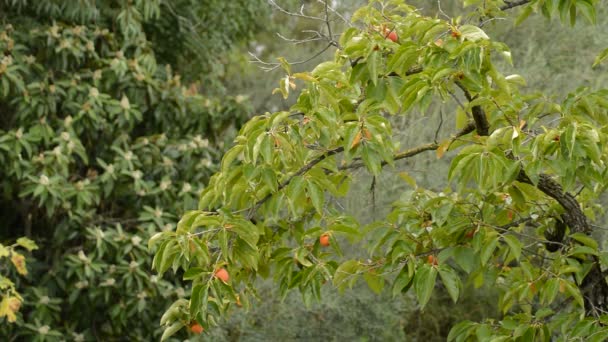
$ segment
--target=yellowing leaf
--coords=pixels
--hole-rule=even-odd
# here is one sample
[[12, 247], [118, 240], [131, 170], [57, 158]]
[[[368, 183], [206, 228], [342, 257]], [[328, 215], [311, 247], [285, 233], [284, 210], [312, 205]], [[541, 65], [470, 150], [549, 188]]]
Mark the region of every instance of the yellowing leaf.
[[450, 140], [446, 140], [440, 144], [436, 151], [437, 158], [440, 159], [441, 159], [450, 146], [451, 142]]
[[11, 259], [11, 261], [17, 270], [21, 275], [27, 275], [27, 271], [25, 261], [25, 257], [19, 253], [13, 252]]
[[0, 304], [0, 317], [7, 317], [8, 322], [12, 323], [16, 321], [16, 313], [19, 309], [21, 305], [21, 300], [16, 297], [11, 297], [5, 296]]
[[318, 80], [312, 76], [308, 73], [296, 73], [292, 75], [294, 78], [310, 82], [315, 82]]
[[362, 136], [361, 132], [357, 132], [357, 134], [355, 136], [351, 145], [351, 149], [354, 148], [359, 145], [361, 140]]
[[33, 250], [38, 249], [38, 247], [35, 242], [27, 238], [23, 237], [20, 238], [15, 242], [20, 246], [27, 249], [28, 251], [32, 251]]
[[0, 258], [7, 256], [11, 255], [9, 251], [4, 245], [0, 244]]

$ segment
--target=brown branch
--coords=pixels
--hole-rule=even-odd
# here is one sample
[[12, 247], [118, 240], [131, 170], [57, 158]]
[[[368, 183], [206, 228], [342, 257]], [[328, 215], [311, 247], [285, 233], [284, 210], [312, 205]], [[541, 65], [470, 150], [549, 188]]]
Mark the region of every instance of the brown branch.
[[[592, 231], [587, 219], [579, 204], [573, 195], [563, 191], [561, 185], [546, 174], [541, 174], [538, 182], [535, 186], [544, 193], [558, 202], [566, 212], [562, 215], [565, 223], [569, 226], [572, 232], [578, 232], [587, 234]], [[526, 171], [521, 170], [517, 178], [520, 182], [534, 185], [525, 172]]]
[[[295, 173], [281, 183], [278, 187], [277, 192], [287, 187], [294, 178], [302, 175], [312, 169], [316, 165], [333, 155], [340, 153], [344, 151], [344, 147], [338, 147], [328, 151], [312, 160], [303, 166]], [[394, 161], [411, 157], [426, 151], [436, 150], [441, 146], [437, 143], [429, 143], [398, 153], [394, 157]], [[465, 127], [454, 135], [450, 140], [451, 142], [475, 130], [475, 125], [470, 121]], [[269, 193], [255, 204], [250, 210], [250, 216], [254, 213], [267, 201], [276, 193]], [[364, 166], [360, 158], [356, 158], [353, 164], [339, 167], [339, 170], [344, 170]], [[382, 166], [388, 165], [386, 161], [383, 161]]]
[[[393, 160], [399, 160], [409, 158], [419, 154], [423, 152], [437, 150], [441, 145], [437, 143], [430, 143], [421, 145], [396, 154], [394, 155]], [[450, 143], [459, 138], [475, 130], [475, 126], [473, 122], [469, 122], [463, 129], [458, 132], [450, 139]], [[339, 170], [344, 170], [358, 168], [364, 166], [364, 165], [360, 158], [355, 158], [351, 164], [339, 167]], [[380, 166], [386, 166], [389, 162], [382, 161]]]
[[[538, 181], [537, 188], [550, 197], [556, 200], [565, 211], [561, 216], [565, 223], [570, 227], [570, 231], [582, 233], [589, 235], [591, 231], [591, 227], [580, 205], [572, 194], [563, 191], [562, 186], [548, 175], [541, 174]], [[591, 256], [587, 261], [591, 261], [591, 268], [579, 286], [584, 299], [585, 310], [588, 315], [598, 314], [594, 310], [598, 307], [604, 310], [608, 310], [608, 285], [602, 272], [600, 266], [599, 258], [596, 256]], [[518, 181], [533, 185], [533, 183], [522, 169], [517, 178]]]
[[[479, 104], [472, 107], [472, 113], [476, 128], [477, 133], [481, 136], [489, 136], [489, 124], [488, 120], [484, 111]], [[455, 81], [455, 83], [463, 92], [468, 101], [471, 102], [477, 98], [473, 97], [466, 87], [459, 81]]]
[[530, 3], [531, 0], [519, 0], [517, 1], [505, 2], [505, 5], [500, 8], [500, 10], [504, 11], [517, 7]]
[[[323, 154], [312, 160], [303, 166], [294, 174], [287, 179], [282, 182], [278, 187], [277, 192], [285, 188], [294, 178], [302, 175], [311, 169], [316, 165], [333, 155], [340, 153], [344, 151], [344, 147], [338, 147], [327, 151]], [[274, 195], [274, 193], [269, 193], [263, 198], [257, 202], [251, 209], [250, 213], [252, 214], [256, 212], [260, 207]]]

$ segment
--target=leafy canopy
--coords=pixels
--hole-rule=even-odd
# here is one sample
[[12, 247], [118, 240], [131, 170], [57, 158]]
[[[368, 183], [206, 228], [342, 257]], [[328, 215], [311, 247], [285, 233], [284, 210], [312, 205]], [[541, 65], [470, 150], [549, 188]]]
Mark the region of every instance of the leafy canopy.
[[[468, 285], [496, 287], [500, 294], [496, 299], [502, 312], [502, 319], [459, 323], [451, 331], [448, 340], [545, 340], [579, 338], [600, 342], [607, 337], [608, 286], [603, 275], [608, 259], [595, 238], [602, 212], [599, 200], [607, 187], [608, 89], [592, 90], [581, 87], [561, 101], [554, 101], [548, 93], [524, 91], [525, 81], [520, 75], [505, 75], [496, 67], [497, 58], [511, 63], [509, 46], [494, 40], [482, 29], [491, 20], [519, 11], [516, 23], [537, 12], [574, 24], [581, 16], [594, 23], [596, 0], [463, 1], [475, 10], [461, 18], [427, 17], [402, 1], [372, 1], [357, 11], [352, 19], [354, 26], [342, 33], [334, 59], [320, 64], [310, 72], [292, 73], [288, 64], [283, 65], [287, 74], [278, 89], [286, 98], [295, 86], [303, 86], [295, 104], [289, 110], [256, 116], [243, 126], [200, 198], [198, 209], [185, 213], [174, 231], [159, 233], [148, 244], [157, 250], [153, 265], [161, 274], [171, 267], [192, 284], [190, 300], [179, 300], [164, 314], [165, 338], [195, 320], [207, 329], [235, 306], [249, 306], [249, 298], [256, 298], [255, 278], [272, 276], [282, 294], [297, 287], [306, 302], [320, 298], [321, 286], [328, 281], [340, 289], [350, 288], [361, 277], [374, 292], [391, 291], [395, 296], [412, 291], [423, 308], [440, 282], [456, 304]], [[441, 193], [421, 187], [405, 171], [401, 174], [410, 187], [383, 220], [364, 225], [340, 209], [335, 199], [348, 193], [355, 169], [365, 168], [373, 178], [387, 168], [402, 169], [398, 161], [433, 150], [438, 158], [453, 158], [446, 178], [451, 185]], [[425, 111], [433, 101], [452, 103], [456, 123], [452, 135], [403, 149], [394, 139], [390, 117]], [[346, 257], [339, 246], [351, 242], [362, 242], [368, 249], [368, 258]], [[217, 268], [226, 268], [231, 276], [227, 283], [213, 276]], [[331, 247], [324, 247], [319, 240], [328, 233]], [[397, 39], [388, 39], [390, 32], [397, 32]], [[463, 101], [450, 102], [461, 93]]]

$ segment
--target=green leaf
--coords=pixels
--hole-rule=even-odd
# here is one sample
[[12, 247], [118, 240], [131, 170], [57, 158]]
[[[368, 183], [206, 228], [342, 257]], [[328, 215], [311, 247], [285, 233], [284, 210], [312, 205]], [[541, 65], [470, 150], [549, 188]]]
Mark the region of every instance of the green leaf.
[[594, 64], [593, 62], [593, 67], [595, 67], [601, 63], [606, 59], [608, 58], [608, 48], [607, 48], [601, 52], [595, 59]]
[[192, 280], [196, 278], [200, 275], [205, 272], [205, 271], [206, 270], [201, 267], [193, 267], [184, 272], [183, 279], [186, 280]]
[[393, 285], [392, 293], [393, 297], [395, 297], [402, 292], [402, 291], [413, 283], [413, 278], [409, 276], [409, 274], [405, 266], [399, 273], [395, 279]]
[[350, 260], [341, 264], [336, 270], [333, 277], [333, 285], [341, 291], [344, 291], [345, 288], [353, 285], [357, 278], [356, 276], [361, 267], [358, 261], [354, 260]]
[[35, 242], [27, 238], [23, 237], [17, 239], [16, 243], [20, 246], [27, 249], [29, 251], [35, 250], [39, 248], [38, 247]]
[[549, 278], [545, 283], [543, 289], [540, 293], [541, 298], [541, 302], [546, 305], [550, 305], [555, 299], [558, 293], [560, 286], [560, 278]]
[[531, 6], [525, 6], [517, 17], [515, 21], [515, 26], [519, 26], [524, 20], [528, 18], [531, 13], [533, 12], [533, 7]]
[[193, 228], [191, 228], [194, 221], [199, 215], [202, 215], [202, 212], [197, 210], [193, 210], [185, 213], [180, 220], [177, 225], [177, 227], [176, 232], [181, 233], [189, 232]]
[[590, 3], [585, 0], [580, 0], [576, 2], [576, 6], [579, 11], [585, 16], [590, 23], [595, 25], [597, 21], [596, 18], [596, 11], [594, 5]]
[[587, 246], [576, 246], [570, 250], [568, 254], [569, 256], [580, 254], [599, 255], [598, 251], [597, 250]]
[[460, 32], [463, 37], [468, 39], [472, 41], [477, 41], [483, 39], [490, 39], [487, 35], [482, 29], [477, 26], [473, 25], [467, 25], [469, 24], [465, 25], [462, 25], [459, 29]]
[[572, 296], [572, 297], [581, 308], [584, 308], [584, 301], [579, 289], [576, 285], [569, 281], [563, 280], [562, 278], [561, 283], [565, 285], [566, 292]]
[[596, 240], [591, 237], [579, 232], [570, 235], [570, 239], [571, 238], [583, 244], [584, 245], [596, 250], [598, 249], [598, 244]]
[[498, 236], [493, 236], [489, 241], [485, 241], [485, 242], [481, 250], [480, 255], [481, 264], [485, 266], [491, 257], [499, 241]]
[[462, 286], [461, 284], [461, 280], [453, 269], [447, 266], [443, 265], [439, 267], [439, 274], [441, 279], [454, 303], [456, 303], [459, 297], [460, 290]]
[[520, 256], [521, 256], [522, 244], [520, 240], [514, 236], [512, 235], [503, 235], [503, 238], [508, 245], [513, 256], [516, 260], [519, 260]]
[[437, 275], [437, 268], [434, 267], [428, 264], [423, 264], [417, 271], [415, 275], [414, 283], [416, 295], [422, 309], [427, 304], [430, 298], [434, 288]]
[[202, 306], [207, 304], [203, 303], [203, 299], [207, 296], [208, 288], [209, 290], [208, 284], [198, 284], [192, 288], [192, 293], [189, 306], [191, 307], [189, 311], [191, 317], [195, 317], [200, 311]]
[[454, 259], [457, 264], [467, 273], [471, 273], [478, 263], [477, 258], [473, 250], [473, 249], [465, 247], [457, 246], [454, 251]]
[[376, 85], [378, 80], [378, 69], [379, 65], [381, 62], [381, 56], [379, 52], [377, 51], [372, 51], [369, 55], [367, 61], [367, 65], [370, 77], [371, 80], [373, 85]]
[[185, 326], [181, 321], [177, 321], [170, 326], [165, 329], [161, 337], [161, 342], [164, 341], [173, 335], [178, 331]]
[[319, 214], [323, 214], [323, 207], [325, 199], [324, 191], [317, 183], [312, 180], [307, 180], [307, 188], [308, 194], [311, 200], [314, 207]]
[[466, 341], [466, 339], [470, 334], [471, 331], [474, 327], [475, 323], [468, 321], [462, 321], [451, 328], [447, 338], [447, 342], [456, 341]]
[[376, 294], [380, 294], [382, 291], [384, 287], [385, 283], [385, 279], [382, 277], [376, 274], [372, 271], [368, 271], [363, 274], [363, 277], [367, 283], [370, 289], [376, 293]]

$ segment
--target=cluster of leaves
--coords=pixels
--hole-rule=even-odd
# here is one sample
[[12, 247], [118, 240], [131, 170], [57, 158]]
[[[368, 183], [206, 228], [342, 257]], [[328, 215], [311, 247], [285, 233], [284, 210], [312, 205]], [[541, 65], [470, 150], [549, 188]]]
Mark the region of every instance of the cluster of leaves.
[[[0, 275], [0, 288], [2, 300], [0, 302], [0, 318], [6, 317], [6, 320], [11, 323], [16, 321], [16, 314], [20, 308], [23, 300], [10, 276], [14, 274], [7, 264], [6, 260], [3, 260], [3, 265], [6, 265], [8, 276]], [[17, 246], [30, 251], [38, 248], [36, 244], [31, 240], [21, 237], [13, 245], [7, 246], [0, 244], [0, 259], [9, 258], [16, 272], [23, 276], [28, 274], [25, 256], [18, 251]]]
[[[5, 224], [0, 232], [3, 239], [13, 239], [23, 234], [36, 241], [41, 248], [34, 255], [36, 260], [24, 280], [14, 282], [23, 296], [23, 308], [15, 318], [17, 306], [11, 298], [21, 299], [8, 281], [3, 281], [10, 312], [1, 311], [13, 323], [0, 326], [0, 335], [31, 340], [150, 340], [159, 337], [160, 329], [150, 329], [174, 300], [184, 297], [185, 291], [180, 283], [170, 283], [151, 273], [152, 259], [144, 244], [156, 232], [173, 229], [184, 210], [195, 208], [198, 194], [217, 167], [216, 163], [231, 132], [246, 119], [250, 109], [244, 96], [230, 96], [220, 99], [200, 95], [198, 83], [183, 84], [179, 70], [163, 64], [172, 58], [188, 58], [167, 45], [186, 44], [180, 31], [168, 29], [163, 25], [180, 15], [169, 11], [170, 3], [158, 1], [129, 1], [119, 4], [114, 2], [12, 1], [0, 1], [0, 52], [0, 171], [2, 190], [0, 217]], [[224, 30], [223, 39], [231, 39], [256, 26], [243, 23]], [[11, 249], [13, 261], [20, 273], [25, 273], [23, 256]], [[207, 20], [201, 14], [208, 4], [192, 6], [200, 24]], [[219, 52], [231, 45], [226, 41], [216, 47]], [[235, 4], [229, 11], [237, 17], [239, 9]], [[162, 32], [163, 38], [150, 33], [151, 41], [148, 32]], [[156, 47], [164, 51], [160, 58], [156, 53]]]
[[[503, 319], [460, 323], [451, 330], [449, 340], [544, 340], [578, 338], [600, 341], [607, 335], [605, 310], [608, 285], [602, 275], [608, 260], [593, 236], [594, 223], [602, 212], [597, 202], [606, 189], [608, 103], [606, 90], [579, 89], [558, 103], [545, 94], [521, 92], [526, 81], [519, 75], [503, 75], [492, 63], [498, 55], [510, 62], [511, 54], [507, 46], [490, 38], [480, 26], [513, 8], [523, 6], [523, 13], [541, 12], [549, 17], [566, 12], [573, 24], [579, 12], [594, 22], [595, 1], [464, 1], [479, 8], [463, 19], [446, 20], [422, 16], [412, 7], [397, 1], [371, 1], [351, 18], [359, 26], [342, 33], [334, 60], [322, 63], [311, 72], [292, 74], [288, 65], [283, 66], [287, 74], [278, 89], [285, 96], [301, 82], [305, 85], [291, 110], [257, 116], [244, 126], [199, 200], [199, 209], [184, 214], [175, 231], [158, 234], [149, 243], [158, 247], [154, 267], [161, 273], [170, 268], [183, 269], [193, 288], [190, 300], [181, 300], [165, 315], [166, 337], [194, 319], [205, 327], [216, 324], [218, 317], [256, 295], [254, 281], [258, 276], [274, 278], [282, 292], [298, 287], [306, 301], [320, 297], [320, 287], [327, 281], [344, 290], [361, 277], [378, 293], [389, 285], [394, 295], [413, 290], [422, 308], [428, 302], [439, 279], [455, 302], [461, 297], [465, 282], [477, 287], [487, 284], [499, 290], [498, 304], [503, 313]], [[362, 227], [356, 220], [342, 212], [334, 199], [347, 194], [353, 170], [364, 166], [373, 177], [380, 173], [382, 168], [427, 151], [436, 151], [438, 159], [457, 150], [447, 177], [455, 188], [439, 193], [421, 188], [405, 172], [402, 177], [412, 186], [385, 219]], [[424, 112], [433, 99], [453, 100], [458, 123], [453, 136], [402, 150], [393, 141], [389, 117], [409, 114], [416, 108]], [[355, 241], [365, 235], [370, 257], [345, 260], [340, 247], [344, 237]], [[231, 275], [229, 283], [214, 277], [214, 271], [223, 266]], [[322, 246], [319, 237], [329, 233], [332, 248]], [[387, 32], [396, 32], [398, 39], [387, 39]], [[455, 92], [463, 92], [463, 101], [457, 99]], [[481, 22], [479, 27], [465, 22]]]

